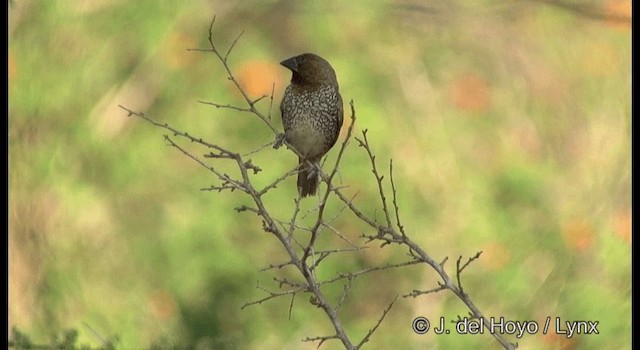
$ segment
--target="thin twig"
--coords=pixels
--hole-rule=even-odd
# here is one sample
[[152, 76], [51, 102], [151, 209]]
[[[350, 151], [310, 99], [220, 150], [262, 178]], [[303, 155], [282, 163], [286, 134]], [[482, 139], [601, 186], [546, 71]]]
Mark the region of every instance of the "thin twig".
[[306, 291], [305, 290], [304, 288], [298, 288], [281, 292], [272, 292], [265, 289], [258, 285], [256, 288], [260, 289], [270, 294], [266, 297], [250, 302], [244, 304], [241, 308], [242, 309], [246, 308], [246, 307], [254, 305], [261, 304], [266, 301], [282, 296], [286, 295], [295, 294], [302, 292]]
[[359, 349], [367, 342], [368, 342], [373, 333], [376, 331], [396, 301], [398, 297], [397, 294], [394, 298], [385, 310], [384, 310], [382, 315], [378, 320], [374, 327], [370, 329], [363, 339], [356, 345], [355, 349]]
[[223, 59], [221, 60], [225, 63], [227, 62], [229, 55], [242, 35], [244, 34], [244, 31], [241, 31], [229, 47]]
[[234, 110], [242, 112], [245, 112], [252, 113], [251, 109], [250, 108], [240, 107], [228, 104], [220, 104], [212, 102], [206, 101], [198, 100], [199, 103], [213, 106], [217, 108], [222, 108]]
[[272, 86], [272, 90], [271, 90], [269, 107], [267, 116], [270, 123], [271, 121], [272, 111], [274, 96], [275, 87], [275, 83], [273, 83]]
[[370, 160], [372, 168], [372, 172], [374, 175], [378, 186], [379, 194], [381, 199], [383, 212], [384, 212], [387, 225], [387, 227], [391, 227], [392, 223], [390, 217], [382, 182], [384, 177], [385, 176], [379, 175], [376, 164], [375, 160], [376, 156], [372, 152], [368, 141], [367, 134], [367, 130], [362, 130], [363, 140], [356, 138], [356, 139], [361, 147], [365, 148]]
[[341, 280], [350, 278], [374, 272], [380, 271], [407, 266], [414, 265], [422, 263], [421, 261], [416, 260], [407, 261], [407, 262], [392, 264], [388, 264], [381, 266], [372, 267], [363, 269], [358, 271], [345, 273], [339, 273], [338, 276], [332, 278], [318, 283], [320, 285], [331, 284]]
[[393, 160], [391, 159], [389, 163], [389, 167], [390, 181], [392, 189], [393, 200], [392, 201], [394, 208], [396, 220], [396, 224], [399, 230], [403, 236], [407, 236], [404, 230], [404, 226], [401, 223], [399, 212], [399, 207], [397, 203], [397, 193], [394, 180], [393, 173]]
[[337, 313], [339, 311], [345, 300], [347, 296], [350, 289], [351, 289], [353, 280], [357, 277], [354, 276], [350, 276], [347, 280], [343, 287], [343, 291], [337, 303], [335, 308]]
[[418, 296], [432, 293], [436, 293], [447, 289], [447, 287], [443, 284], [439, 282], [438, 283], [438, 287], [433, 288], [425, 291], [415, 290], [414, 290], [410, 293], [403, 295], [403, 297], [412, 297], [414, 298]]

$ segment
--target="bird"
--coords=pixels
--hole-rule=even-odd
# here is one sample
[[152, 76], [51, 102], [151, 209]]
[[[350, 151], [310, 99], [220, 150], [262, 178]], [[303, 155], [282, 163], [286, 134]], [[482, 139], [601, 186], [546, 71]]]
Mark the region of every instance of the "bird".
[[339, 86], [335, 72], [329, 62], [314, 53], [305, 53], [286, 59], [279, 63], [293, 73], [290, 83], [285, 90], [280, 107], [281, 114], [284, 130], [284, 140], [297, 151], [299, 156], [297, 184], [299, 196], [303, 197], [315, 195], [317, 191], [319, 180], [318, 171], [321, 159], [335, 144], [338, 138], [343, 121], [343, 102], [339, 90]]

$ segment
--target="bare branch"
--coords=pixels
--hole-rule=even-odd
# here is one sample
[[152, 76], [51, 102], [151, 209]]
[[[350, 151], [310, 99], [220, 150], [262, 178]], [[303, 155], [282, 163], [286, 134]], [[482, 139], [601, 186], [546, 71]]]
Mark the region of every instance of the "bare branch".
[[234, 208], [237, 212], [239, 212], [250, 211], [255, 213], [259, 215], [260, 215], [260, 213], [258, 209], [250, 207], [244, 205]]
[[461, 282], [461, 274], [464, 269], [473, 261], [479, 258], [482, 252], [483, 251], [478, 251], [474, 256], [469, 258], [465, 264], [461, 266], [460, 265], [462, 258], [460, 255], [456, 262], [456, 277], [458, 285], [459, 290], [461, 294], [466, 295], [463, 290], [463, 288]]
[[482, 253], [484, 251], [478, 251], [474, 256], [470, 257], [467, 261], [463, 266], [459, 268], [458, 273], [460, 273], [472, 262], [478, 259]]
[[[259, 118], [271, 129], [274, 134], [278, 134], [274, 126], [270, 122], [270, 118], [267, 117], [254, 107], [257, 100], [252, 100], [234, 76], [228, 64], [228, 58], [232, 50], [242, 34], [238, 35], [229, 48], [224, 56], [221, 55], [216, 46], [213, 36], [213, 25], [215, 21], [215, 16], [214, 19], [211, 23], [209, 30], [209, 42], [211, 50], [219, 60], [223, 66], [227, 74], [227, 78], [233, 83], [237, 90], [242, 96], [249, 107], [248, 111], [255, 115]], [[214, 105], [216, 104], [210, 103]]]
[[270, 142], [265, 144], [256, 149], [245, 154], [242, 154], [243, 157], [245, 157], [259, 152], [266, 148], [267, 148], [273, 145], [274, 142], [272, 141]]
[[391, 183], [393, 198], [393, 203], [395, 214], [396, 220], [396, 224], [403, 236], [407, 236], [404, 230], [404, 226], [401, 223], [399, 212], [399, 207], [397, 203], [397, 193], [393, 176], [393, 161], [391, 158], [389, 165], [390, 183]]
[[285, 180], [291, 176], [296, 174], [300, 171], [299, 170], [297, 166], [291, 170], [279, 177], [270, 184], [266, 186], [261, 190], [258, 192], [258, 196], [261, 196], [268, 192], [271, 189], [276, 188], [279, 183]]
[[378, 187], [379, 193], [381, 200], [384, 214], [388, 228], [392, 225], [387, 205], [383, 187], [382, 181], [384, 177], [378, 173], [375, 160], [376, 157], [373, 154], [369, 145], [367, 134], [367, 130], [362, 130], [363, 140], [356, 138], [359, 142], [359, 146], [365, 149], [369, 157], [371, 163], [372, 169], [372, 173], [374, 174]]
[[198, 102], [206, 105], [210, 105], [215, 107], [218, 108], [222, 108], [234, 110], [242, 112], [245, 112], [252, 113], [251, 109], [249, 108], [235, 106], [228, 104], [220, 104], [206, 101], [198, 100]]
[[258, 300], [246, 303], [240, 308], [243, 309], [249, 306], [260, 304], [261, 304], [266, 301], [279, 297], [286, 295], [296, 294], [305, 291], [304, 288], [299, 288], [282, 292], [272, 292], [265, 289], [260, 286], [256, 287], [270, 294], [268, 296]]
[[280, 269], [286, 266], [290, 266], [294, 264], [293, 263], [292, 261], [288, 261], [288, 262], [277, 264], [271, 264], [266, 267], [259, 270], [260, 272], [266, 271], [270, 269]]
[[242, 30], [229, 47], [223, 59], [221, 60], [225, 63], [226, 63], [229, 55], [236, 44], [240, 38], [244, 33]]
[[295, 301], [295, 295], [296, 297], [297, 293], [292, 293], [291, 296], [291, 300], [288, 312], [288, 319], [291, 320], [292, 313], [294, 301]]
[[386, 270], [389, 269], [419, 264], [423, 262], [416, 260], [412, 260], [407, 262], [392, 264], [388, 264], [381, 266], [366, 268], [355, 272], [339, 273], [338, 276], [318, 283], [320, 285], [331, 284], [341, 280], [356, 277], [373, 272]]
[[414, 298], [421, 295], [433, 293], [436, 293], [447, 289], [447, 287], [443, 284], [439, 282], [438, 283], [438, 287], [424, 291], [416, 290], [414, 290], [410, 293], [403, 295], [403, 297], [412, 297]]
[[353, 247], [356, 247], [356, 244], [355, 244], [348, 239], [343, 235], [335, 228], [329, 224], [328, 223], [324, 223], [323, 226], [327, 228], [349, 245]]
[[383, 312], [382, 316], [378, 319], [377, 323], [369, 331], [361, 341], [361, 342], [354, 348], [359, 349], [367, 342], [368, 342], [371, 336], [377, 329], [380, 325], [388, 313], [391, 309], [393, 305], [396, 301], [398, 297], [396, 294], [396, 296], [388, 306]]
[[273, 83], [272, 86], [272, 88], [270, 96], [270, 101], [268, 113], [267, 116], [270, 123], [271, 121], [272, 111], [274, 96], [275, 87], [275, 83]]
[[317, 348], [321, 348], [320, 347], [325, 341], [333, 339], [339, 339], [339, 336], [337, 335], [333, 335], [329, 336], [307, 337], [301, 340], [307, 342], [312, 342], [319, 341]]
[[298, 214], [300, 211], [300, 196], [298, 196], [298, 197], [294, 199], [295, 206], [294, 208], [294, 212], [290, 221], [290, 224], [288, 230], [287, 239], [290, 240], [293, 236], [296, 226], [297, 228], [296, 222]]
[[340, 298], [337, 303], [336, 308], [335, 308], [337, 313], [338, 312], [343, 304], [347, 296], [349, 291], [352, 286], [352, 281], [357, 277], [350, 275], [352, 276], [349, 276], [346, 282], [343, 287], [343, 293], [342, 293]]

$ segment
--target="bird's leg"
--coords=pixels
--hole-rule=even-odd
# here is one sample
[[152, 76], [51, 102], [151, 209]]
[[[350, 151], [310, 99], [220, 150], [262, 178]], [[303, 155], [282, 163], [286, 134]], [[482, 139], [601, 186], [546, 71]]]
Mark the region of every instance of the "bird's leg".
[[307, 177], [308, 179], [312, 179], [319, 176], [318, 169], [316, 164], [312, 164], [309, 168]]

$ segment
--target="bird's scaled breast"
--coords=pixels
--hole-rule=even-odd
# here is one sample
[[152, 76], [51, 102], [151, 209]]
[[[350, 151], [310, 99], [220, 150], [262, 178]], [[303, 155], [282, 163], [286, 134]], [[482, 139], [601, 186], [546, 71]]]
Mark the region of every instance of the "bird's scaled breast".
[[287, 141], [300, 153], [307, 158], [314, 158], [323, 155], [327, 150], [326, 144], [328, 143], [326, 135], [319, 127], [318, 123], [314, 123], [312, 118], [299, 118], [286, 133]]
[[306, 90], [289, 87], [285, 93], [282, 106], [283, 123], [287, 140], [299, 152], [304, 156], [310, 158], [321, 156], [331, 147], [331, 137], [336, 131], [338, 108], [337, 89], [328, 86], [315, 90]]

